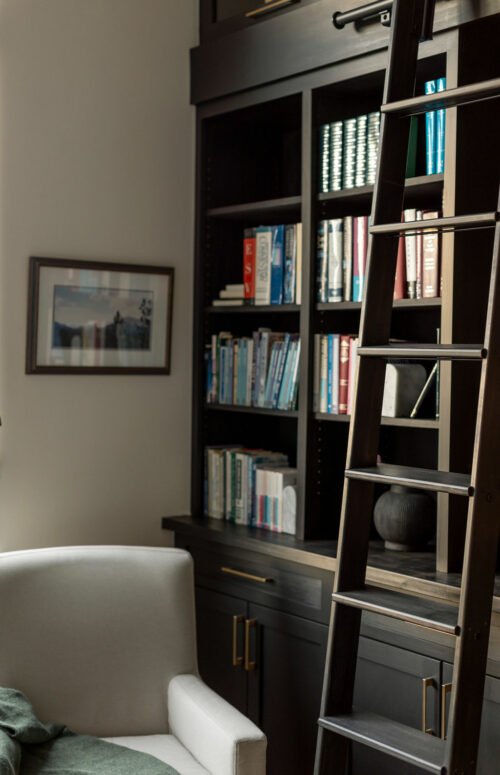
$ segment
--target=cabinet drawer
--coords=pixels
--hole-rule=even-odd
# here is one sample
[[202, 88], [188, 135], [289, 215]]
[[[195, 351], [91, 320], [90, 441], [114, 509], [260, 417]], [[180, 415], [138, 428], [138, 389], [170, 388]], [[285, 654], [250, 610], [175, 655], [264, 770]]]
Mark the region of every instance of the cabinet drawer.
[[196, 585], [233, 595], [249, 601], [258, 603], [316, 621], [327, 623], [329, 619], [333, 574], [327, 571], [243, 550], [235, 549], [226, 550], [218, 545], [210, 542], [196, 542], [176, 534], [176, 545], [189, 550], [194, 559]]

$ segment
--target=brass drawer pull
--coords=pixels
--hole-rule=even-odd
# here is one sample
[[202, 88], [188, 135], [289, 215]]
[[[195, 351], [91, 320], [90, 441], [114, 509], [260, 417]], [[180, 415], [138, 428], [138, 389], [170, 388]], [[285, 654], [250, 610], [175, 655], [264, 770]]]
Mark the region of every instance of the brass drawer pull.
[[244, 615], [233, 615], [233, 637], [232, 660], [232, 666], [240, 666], [243, 662], [243, 657], [237, 655], [238, 645], [238, 625], [244, 621]]
[[257, 619], [247, 619], [245, 622], [245, 671], [252, 671], [256, 669], [256, 661], [250, 661], [250, 629], [257, 627]]
[[422, 731], [430, 735], [434, 736], [435, 734], [431, 728], [427, 728], [427, 689], [430, 687], [434, 687], [434, 678], [430, 677], [422, 679]]
[[447, 694], [451, 692], [452, 688], [452, 683], [441, 684], [441, 739], [446, 741], [446, 698]]
[[252, 17], [256, 17], [267, 13], [273, 11], [278, 8], [293, 4], [299, 0], [265, 0], [266, 4], [256, 9], [250, 11], [245, 14], [246, 18]]
[[220, 569], [222, 573], [239, 577], [239, 578], [243, 578], [261, 583], [269, 583], [273, 582], [273, 578], [269, 577], [263, 577], [241, 571], [236, 570], [228, 567], [221, 567]]

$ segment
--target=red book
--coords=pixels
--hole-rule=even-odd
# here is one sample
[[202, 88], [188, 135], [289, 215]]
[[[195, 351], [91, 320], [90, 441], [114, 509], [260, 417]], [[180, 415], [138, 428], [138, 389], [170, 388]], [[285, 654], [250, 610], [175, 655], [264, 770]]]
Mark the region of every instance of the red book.
[[405, 298], [406, 284], [406, 264], [405, 241], [404, 236], [400, 236], [398, 242], [398, 248], [396, 268], [395, 281], [393, 299], [396, 300]]
[[247, 303], [253, 303], [255, 299], [255, 257], [256, 247], [255, 230], [251, 228], [244, 229], [243, 256], [243, 272], [244, 294], [244, 298]]
[[[434, 230], [430, 230], [424, 229], [422, 243], [422, 296], [425, 298], [434, 298], [440, 296], [439, 249], [439, 234]], [[440, 214], [436, 211], [423, 211], [423, 220], [438, 218]]]
[[338, 414], [347, 414], [348, 395], [349, 375], [349, 359], [350, 341], [351, 337], [347, 335], [340, 335], [339, 382], [339, 395]]

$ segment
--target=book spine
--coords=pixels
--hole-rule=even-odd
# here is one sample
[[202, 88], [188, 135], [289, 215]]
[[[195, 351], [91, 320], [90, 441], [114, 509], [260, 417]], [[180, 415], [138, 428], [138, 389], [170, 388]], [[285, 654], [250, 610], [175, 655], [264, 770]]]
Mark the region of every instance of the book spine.
[[343, 167], [342, 171], [343, 189], [349, 189], [355, 187], [356, 169], [356, 118], [346, 119], [343, 123]]
[[[422, 251], [423, 267], [423, 298], [436, 298], [439, 294], [439, 235], [435, 230], [429, 229], [423, 229], [423, 247]], [[423, 214], [423, 221], [439, 217], [438, 211], [425, 211]]]
[[321, 341], [320, 334], [314, 334], [314, 362], [313, 385], [313, 412], [320, 412], [320, 349]]
[[325, 193], [329, 191], [330, 181], [330, 124], [323, 124], [319, 130], [319, 188], [320, 192]]
[[368, 113], [367, 130], [367, 147], [366, 170], [366, 185], [373, 185], [375, 181], [377, 165], [380, 130], [380, 111]]
[[280, 354], [282, 347], [282, 342], [275, 342], [272, 347], [271, 356], [266, 385], [264, 404], [264, 408], [272, 408], [272, 399], [274, 382]]
[[[422, 231], [418, 229], [415, 235], [416, 247], [416, 298], [422, 298], [422, 292], [423, 284], [422, 276], [423, 270], [423, 246]], [[423, 215], [423, 210], [416, 210], [416, 220], [421, 222]]]
[[246, 347], [246, 385], [244, 405], [248, 407], [252, 406], [252, 392], [255, 379], [255, 370], [254, 347], [254, 341], [253, 338], [251, 340], [247, 340]]
[[400, 236], [398, 239], [398, 249], [396, 267], [395, 281], [393, 298], [396, 300], [405, 298], [406, 294], [406, 265], [405, 242], [404, 236]]
[[331, 414], [334, 413], [332, 408], [333, 398], [333, 385], [334, 351], [334, 334], [328, 334], [327, 339], [327, 405], [327, 413]]
[[280, 351], [279, 358], [276, 368], [276, 373], [273, 385], [271, 401], [271, 408], [278, 408], [278, 399], [284, 372], [284, 369], [290, 342], [290, 334], [287, 333]]
[[302, 287], [302, 223], [296, 223], [296, 239], [295, 243], [296, 253], [296, 281], [295, 302], [297, 305], [301, 305]]
[[320, 413], [327, 413], [328, 409], [328, 398], [327, 394], [328, 374], [328, 335], [320, 335]]
[[[405, 235], [406, 272], [407, 284], [407, 294], [408, 298], [412, 299], [416, 298], [416, 281], [417, 277], [416, 268], [416, 235], [414, 234]], [[416, 220], [416, 209], [406, 209], [404, 212], [404, 221], [408, 222]]]
[[353, 254], [352, 299], [355, 303], [361, 301], [361, 286], [359, 254], [358, 229], [358, 217], [353, 217]]
[[243, 253], [243, 271], [244, 299], [247, 304], [253, 304], [255, 300], [255, 261], [256, 241], [254, 228], [247, 228], [244, 230]]
[[325, 220], [318, 221], [317, 240], [317, 253], [316, 257], [317, 263], [317, 301], [321, 303], [327, 300], [327, 221]]
[[277, 408], [282, 410], [286, 409], [286, 400], [289, 388], [294, 355], [296, 348], [296, 337], [290, 337], [289, 345], [287, 350], [283, 373], [278, 397]]
[[[436, 115], [435, 111], [430, 111], [425, 114], [426, 128], [426, 172], [428, 175], [435, 174], [436, 170]], [[434, 94], [436, 91], [436, 80], [430, 80], [425, 83], [425, 94]]]
[[256, 246], [255, 269], [255, 305], [269, 305], [271, 298], [271, 231], [270, 227], [258, 227], [256, 230]]
[[291, 382], [291, 390], [290, 397], [288, 405], [288, 409], [293, 410], [296, 408], [299, 382], [299, 372], [300, 356], [301, 342], [300, 337], [297, 342], [296, 354], [294, 359], [293, 374]]
[[357, 337], [353, 337], [350, 342], [349, 359], [349, 377], [348, 400], [347, 414], [351, 415], [353, 407], [354, 389], [355, 379], [357, 364], [357, 355], [358, 339]]
[[328, 259], [328, 302], [341, 302], [343, 297], [343, 218], [337, 218], [328, 220], [328, 239], [327, 243]]
[[339, 394], [340, 372], [340, 334], [333, 334], [333, 341], [332, 366], [332, 384], [331, 407], [331, 414], [339, 414]]
[[284, 255], [284, 225], [271, 226], [271, 295], [270, 302], [273, 306], [282, 304], [283, 298], [283, 277]]
[[296, 243], [297, 229], [295, 224], [290, 224], [285, 226], [285, 250], [283, 280], [283, 304], [293, 304], [295, 301], [296, 277]]
[[265, 388], [266, 382], [269, 351], [269, 331], [265, 331], [261, 333], [259, 364], [258, 372], [259, 370], [258, 392], [256, 397], [257, 401], [256, 406], [260, 407], [264, 407]]
[[[444, 173], [445, 138], [446, 109], [438, 109], [436, 112], [436, 173]], [[436, 84], [436, 91], [439, 92], [445, 91], [446, 87], [446, 78], [438, 78]]]
[[335, 121], [330, 126], [330, 146], [329, 159], [330, 163], [329, 178], [329, 191], [338, 191], [342, 189], [343, 146], [343, 121]]
[[368, 228], [368, 218], [365, 216], [354, 217], [353, 224], [354, 237], [353, 240], [354, 244], [353, 267], [353, 301], [362, 301], [364, 290], [365, 270], [367, 246]]
[[339, 372], [339, 387], [338, 410], [338, 414], [347, 414], [348, 393], [349, 371], [349, 359], [350, 337], [343, 334], [340, 338]]
[[353, 240], [352, 236], [353, 230], [353, 220], [352, 216], [348, 216], [343, 219], [343, 297], [344, 301], [350, 301], [352, 297], [352, 281], [353, 265], [352, 248]]
[[366, 185], [367, 177], [366, 171], [367, 163], [367, 124], [368, 116], [365, 114], [356, 117], [356, 162], [355, 187], [361, 187]]

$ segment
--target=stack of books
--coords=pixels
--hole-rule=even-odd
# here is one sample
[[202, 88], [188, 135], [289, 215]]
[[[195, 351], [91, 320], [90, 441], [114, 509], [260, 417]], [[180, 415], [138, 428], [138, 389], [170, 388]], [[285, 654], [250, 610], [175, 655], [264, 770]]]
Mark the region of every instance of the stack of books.
[[[440, 109], [435, 111], [430, 111], [425, 114], [426, 128], [426, 174], [444, 173], [445, 126], [445, 119], [446, 113], [445, 109]], [[442, 77], [435, 80], [431, 80], [425, 83], [425, 94], [432, 94], [446, 90], [446, 78]]]
[[246, 304], [265, 305], [290, 304], [301, 304], [302, 242], [302, 223], [292, 224], [249, 228], [244, 230], [243, 255], [243, 268], [244, 300]]
[[348, 217], [322, 220], [318, 223], [317, 240], [317, 302], [362, 301], [363, 296], [366, 260], [368, 241], [369, 217], [365, 216]]
[[300, 338], [298, 334], [275, 332], [261, 327], [250, 336], [236, 338], [229, 332], [222, 332], [213, 335], [205, 350], [206, 372], [206, 403], [213, 403], [284, 410], [296, 409], [297, 400], [300, 353]]
[[313, 393], [313, 411], [331, 414], [351, 414], [351, 408], [357, 356], [358, 338], [354, 335], [326, 334], [316, 334], [314, 338], [314, 370]]
[[205, 504], [205, 515], [211, 517], [239, 524], [261, 527], [277, 532], [295, 533], [297, 470], [289, 467], [287, 456], [282, 453], [259, 449], [246, 449], [237, 445], [205, 447], [205, 478], [204, 482]]
[[226, 284], [225, 288], [219, 292], [219, 297], [212, 302], [213, 306], [242, 306], [244, 303], [244, 284]]
[[320, 168], [319, 170], [320, 192], [324, 193], [374, 184], [375, 180], [380, 132], [380, 111], [374, 112], [320, 126], [319, 151]]

